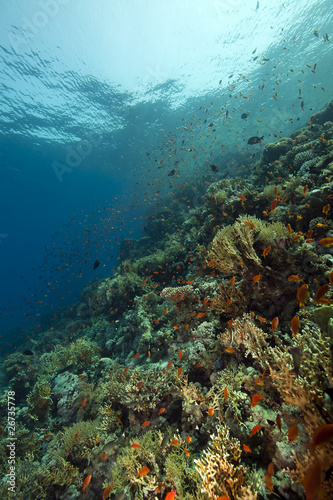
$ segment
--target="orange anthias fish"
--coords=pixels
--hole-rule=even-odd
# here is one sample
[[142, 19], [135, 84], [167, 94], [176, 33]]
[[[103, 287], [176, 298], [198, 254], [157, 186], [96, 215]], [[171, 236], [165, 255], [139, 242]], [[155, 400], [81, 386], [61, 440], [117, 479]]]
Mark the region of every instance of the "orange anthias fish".
[[309, 288], [307, 284], [305, 284], [303, 285], [297, 289], [296, 297], [299, 302], [299, 306], [301, 307], [305, 307], [305, 303], [307, 302], [307, 297], [309, 296], [309, 292], [308, 290]]
[[255, 394], [252, 398], [252, 402], [251, 403], [252, 407], [254, 407], [258, 404], [260, 400], [263, 396], [259, 394]]
[[146, 466], [144, 467], [142, 467], [137, 473], [137, 477], [141, 476], [146, 475], [150, 472], [150, 469]]
[[142, 425], [143, 427], [147, 427], [150, 423], [150, 421], [145, 421]]
[[114, 485], [114, 483], [112, 483], [104, 489], [102, 498], [103, 500], [107, 499]]
[[87, 401], [87, 398], [83, 399], [83, 400], [81, 404], [81, 408], [82, 410], [85, 405]]
[[160, 415], [165, 412], [166, 408], [163, 407], [159, 410], [158, 415]]
[[278, 317], [274, 317], [272, 321], [272, 329], [271, 329], [274, 333], [277, 328], [279, 323], [279, 319]]
[[317, 428], [313, 435], [312, 440], [307, 446], [310, 450], [311, 453], [315, 453], [314, 452], [317, 446], [320, 446], [325, 444], [333, 440], [333, 424], [323, 424]]
[[315, 295], [315, 299], [314, 299], [316, 302], [329, 303], [331, 302], [326, 299], [323, 299], [324, 295], [328, 292], [330, 284], [326, 284], [321, 286], [316, 290]]
[[209, 408], [208, 410], [208, 414], [211, 416], [215, 415], [214, 414], [214, 408]]
[[250, 447], [244, 444], [243, 443], [243, 448], [245, 452], [246, 453], [250, 452], [251, 454], [251, 450]]
[[310, 466], [306, 473], [304, 477], [303, 484], [305, 491], [307, 500], [314, 500], [325, 499], [321, 494], [322, 493], [321, 489], [321, 485], [325, 478], [325, 473], [321, 469], [320, 465], [316, 462]]
[[226, 348], [225, 351], [229, 353], [235, 353], [236, 351], [232, 348]]
[[164, 500], [174, 500], [176, 494], [176, 490], [173, 490], [169, 492], [168, 491], [167, 495], [166, 495]]
[[139, 444], [135, 443], [134, 442], [131, 446], [132, 448], [137, 449], [141, 448], [141, 446]]
[[293, 334], [293, 336], [296, 336], [299, 330], [300, 326], [300, 321], [298, 316], [296, 315], [292, 318], [291, 323], [291, 327]]
[[224, 402], [226, 403], [227, 402], [228, 394], [227, 388], [225, 386], [224, 393]]
[[92, 477], [90, 473], [84, 480], [83, 485], [82, 492], [83, 494], [90, 483], [91, 479], [91, 477]]
[[246, 201], [246, 199], [242, 194], [238, 194], [237, 197], [243, 201]]
[[225, 496], [221, 496], [216, 499], [217, 500], [231, 500], [230, 497]]
[[259, 274], [255, 276], [252, 278], [253, 283], [257, 283], [259, 282], [261, 278], [261, 274]]
[[254, 426], [251, 431], [250, 436], [251, 437], [255, 434], [259, 432], [262, 427], [263, 426], [258, 425], [256, 426]]
[[333, 245], [333, 238], [324, 238], [320, 240], [317, 244], [319, 246], [323, 246], [328, 247], [332, 245]]
[[303, 282], [303, 280], [297, 275], [291, 275], [288, 277], [288, 281], [292, 281]]
[[264, 258], [268, 255], [271, 250], [271, 246], [269, 246], [264, 249], [262, 254]]
[[277, 426], [279, 430], [279, 432], [282, 432], [282, 423], [281, 416], [278, 414], [277, 413], [276, 422]]
[[181, 360], [183, 354], [183, 350], [180, 350], [178, 356], [179, 356], [179, 360]]
[[297, 439], [298, 439], [299, 431], [297, 424], [293, 424], [288, 430], [288, 442], [291, 443]]

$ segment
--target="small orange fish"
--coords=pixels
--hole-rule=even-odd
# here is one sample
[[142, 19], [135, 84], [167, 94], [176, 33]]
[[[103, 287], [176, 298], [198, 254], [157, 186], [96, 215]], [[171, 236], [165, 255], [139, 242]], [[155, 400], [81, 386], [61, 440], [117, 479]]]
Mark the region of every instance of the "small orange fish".
[[233, 276], [230, 280], [230, 285], [233, 286], [234, 286], [235, 282], [235, 276]]
[[305, 303], [307, 302], [307, 298], [309, 294], [308, 289], [309, 288], [307, 284], [305, 284], [303, 285], [297, 289], [296, 297], [299, 302], [299, 306], [301, 307], [305, 307]]
[[137, 473], [137, 477], [141, 476], [146, 475], [150, 472], [150, 469], [146, 466], [144, 467], [142, 467]]
[[171, 360], [167, 365], [166, 370], [167, 370], [172, 366], [173, 362]]
[[179, 366], [178, 373], [178, 378], [180, 376], [183, 370], [182, 365], [180, 368]]
[[269, 246], [264, 249], [262, 254], [264, 258], [268, 255], [271, 250], [271, 246]]
[[107, 455], [103, 452], [101, 456], [101, 458], [103, 461], [107, 459]]
[[282, 432], [282, 423], [281, 416], [278, 414], [277, 413], [276, 422], [277, 426], [280, 432]]
[[85, 405], [87, 401], [87, 398], [83, 399], [83, 400], [81, 404], [81, 408], [82, 410]]
[[128, 371], [129, 370], [129, 366], [127, 366], [124, 371], [124, 373], [125, 375]]
[[201, 317], [205, 316], [206, 313], [202, 312], [201, 312], [197, 314], [197, 318], [201, 318]]
[[328, 247], [332, 245], [333, 245], [333, 238], [324, 238], [320, 240], [317, 244], [319, 246], [323, 246]]
[[297, 439], [299, 434], [299, 430], [297, 424], [293, 424], [288, 430], [288, 442], [291, 443]]
[[229, 497], [225, 496], [221, 496], [216, 499], [217, 500], [231, 500]]
[[188, 458], [190, 455], [189, 451], [185, 448], [184, 451], [184, 452]]
[[288, 277], [288, 281], [304, 282], [303, 281], [298, 275], [297, 275], [291, 275]]
[[300, 321], [298, 316], [296, 315], [292, 318], [291, 323], [291, 327], [293, 334], [293, 336], [296, 336], [299, 330], [300, 326]]
[[329, 288], [329, 284], [326, 284], [321, 286], [316, 290], [315, 295], [315, 301], [317, 302], [321, 302], [324, 295], [328, 292]]
[[255, 283], [259, 283], [259, 282], [261, 278], [261, 274], [257, 274], [259, 275], [254, 276], [252, 280], [254, 284]]
[[89, 476], [88, 474], [84, 480], [83, 485], [82, 492], [83, 494], [90, 483], [91, 479], [91, 477], [92, 477], [90, 473]]
[[135, 443], [134, 442], [131, 446], [132, 448], [137, 449], [141, 448], [141, 446], [139, 444]]
[[287, 225], [287, 231], [289, 235], [293, 233], [294, 231], [291, 227], [289, 223]]
[[316, 447], [327, 443], [333, 440], [333, 424], [323, 424], [317, 428], [313, 435], [312, 440], [307, 446], [310, 450], [313, 454], [316, 448]]
[[209, 416], [213, 416], [214, 414], [214, 408], [209, 408], [208, 411]]
[[137, 387], [138, 391], [143, 385], [143, 382], [140, 382]]
[[305, 195], [308, 189], [308, 185], [305, 185], [303, 188], [303, 194]]
[[164, 315], [166, 315], [168, 311], [168, 308], [165, 308], [164, 313]]
[[277, 205], [277, 203], [278, 199], [277, 198], [273, 199], [273, 200], [271, 204], [271, 212], [274, 212]]
[[319, 463], [315, 462], [308, 469], [304, 477], [303, 484], [305, 491], [306, 495], [306, 499], [311, 500], [319, 500], [322, 496], [321, 485], [325, 478], [325, 473], [323, 472]]
[[236, 351], [234, 349], [230, 348], [226, 348], [225, 351], [229, 353], [235, 353]]
[[264, 382], [261, 378], [257, 377], [256, 377], [255, 381], [257, 385], [264, 386]]
[[187, 443], [191, 443], [191, 437], [187, 435], [186, 438], [185, 437]]
[[327, 215], [330, 210], [330, 204], [328, 204], [324, 206], [322, 210], [323, 213]]
[[254, 426], [251, 431], [250, 436], [251, 437], [255, 434], [259, 432], [262, 427], [263, 426], [258, 425], [256, 426]]
[[231, 327], [233, 323], [233, 319], [228, 320], [226, 323], [228, 325], [226, 326], [230, 328]]
[[279, 319], [278, 317], [274, 317], [272, 321], [272, 329], [270, 329], [274, 332], [275, 332], [277, 328], [279, 323]]
[[267, 474], [268, 475], [264, 475], [265, 480], [265, 484], [268, 490], [269, 489], [272, 493], [274, 489], [274, 487], [273, 482], [271, 476]]
[[166, 495], [164, 500], [174, 500], [176, 494], [176, 490], [173, 490], [169, 492], [168, 491], [167, 495]]
[[114, 485], [114, 483], [112, 483], [104, 489], [102, 499], [103, 500], [107, 499]]
[[224, 400], [225, 404], [227, 402], [228, 394], [227, 388], [225, 386], [224, 391]]
[[165, 412], [166, 408], [163, 407], [159, 410], [158, 415], [160, 415]]
[[260, 400], [263, 396], [259, 394], [255, 394], [252, 398], [252, 402], [251, 403], [252, 407], [254, 407], [258, 404]]
[[150, 423], [150, 421], [145, 421], [142, 425], [143, 427], [147, 427]]
[[117, 421], [119, 422], [122, 427], [123, 427], [123, 424], [120, 418], [118, 417], [116, 417]]
[[246, 201], [246, 199], [242, 194], [238, 194], [237, 197], [243, 201]]
[[140, 358], [140, 353], [136, 353], [133, 358], [134, 359], [138, 358], [139, 356]]
[[177, 445], [179, 442], [179, 440], [175, 439], [176, 440], [172, 440], [170, 444], [173, 445]]
[[183, 350], [180, 350], [178, 356], [179, 356], [179, 360], [181, 360], [183, 354]]
[[244, 223], [248, 226], [254, 229], [255, 229], [255, 226], [253, 222], [251, 221], [245, 221]]
[[243, 448], [246, 453], [250, 452], [251, 454], [251, 450], [250, 447], [244, 444], [243, 443]]

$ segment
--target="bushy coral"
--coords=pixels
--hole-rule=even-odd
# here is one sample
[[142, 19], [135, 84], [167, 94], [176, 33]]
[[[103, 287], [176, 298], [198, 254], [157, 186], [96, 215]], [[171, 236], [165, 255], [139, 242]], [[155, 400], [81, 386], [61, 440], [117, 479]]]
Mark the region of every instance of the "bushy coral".
[[202, 492], [207, 493], [210, 499], [215, 500], [219, 497], [224, 495], [234, 499], [242, 499], [247, 500], [251, 498], [255, 499], [257, 496], [255, 492], [251, 492], [251, 485], [247, 484], [247, 477], [248, 471], [241, 463], [240, 459], [241, 455], [241, 449], [239, 441], [235, 438], [230, 437], [228, 428], [223, 424], [218, 427], [217, 432], [210, 437], [210, 443], [199, 459], [195, 461], [197, 470], [203, 481]]

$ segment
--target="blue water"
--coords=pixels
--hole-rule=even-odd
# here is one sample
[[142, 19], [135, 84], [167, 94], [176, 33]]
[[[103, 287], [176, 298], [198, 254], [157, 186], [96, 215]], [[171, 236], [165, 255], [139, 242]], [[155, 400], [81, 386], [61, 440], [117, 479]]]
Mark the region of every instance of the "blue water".
[[[193, 203], [199, 202], [209, 182], [224, 176], [244, 175], [260, 155], [262, 145], [248, 147], [247, 141], [250, 136], [264, 136], [264, 143], [272, 142], [305, 125], [311, 115], [325, 107], [332, 97], [332, 0], [248, 1], [235, 0], [183, 1], [148, 0], [144, 1], [35, 0], [5, 2], [1, 2], [0, 41], [0, 101], [1, 105], [0, 152], [1, 167], [0, 218], [1, 333], [15, 343], [29, 331], [41, 328], [41, 323], [63, 307], [75, 303], [87, 282], [112, 275], [119, 263], [118, 254], [122, 240], [139, 238], [144, 233], [145, 217], [165, 206], [171, 211], [187, 210], [179, 194], [186, 187], [194, 192]], [[219, 173], [212, 172], [210, 164], [218, 165]], [[93, 271], [95, 259], [100, 259], [101, 265]], [[241, 119], [241, 113], [250, 113], [246, 120]]]

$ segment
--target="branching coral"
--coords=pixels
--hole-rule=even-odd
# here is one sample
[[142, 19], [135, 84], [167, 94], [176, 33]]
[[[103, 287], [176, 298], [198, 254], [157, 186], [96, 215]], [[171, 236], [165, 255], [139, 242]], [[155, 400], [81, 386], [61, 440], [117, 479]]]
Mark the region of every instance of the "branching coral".
[[183, 301], [183, 300], [191, 298], [191, 297], [193, 293], [193, 287], [190, 285], [184, 285], [186, 286], [164, 288], [161, 293], [161, 297], [167, 301], [169, 302], [176, 303]]
[[248, 472], [246, 468], [240, 463], [241, 449], [239, 441], [235, 438], [230, 437], [228, 428], [224, 425], [220, 425], [217, 430], [217, 434], [211, 436], [211, 442], [208, 447], [203, 453], [200, 459], [194, 461], [198, 472], [203, 480], [202, 492], [207, 493], [210, 500], [215, 500], [223, 494], [235, 500], [254, 498], [253, 499], [257, 497], [256, 493], [251, 490], [246, 478]]
[[267, 334], [261, 329], [256, 326], [252, 320], [250, 314], [244, 314], [241, 318], [237, 318], [233, 323], [231, 327], [226, 329], [219, 337], [220, 342], [224, 348], [232, 347], [236, 347], [238, 348], [243, 344], [246, 350], [245, 355], [251, 354], [253, 358], [257, 359], [262, 364], [264, 364], [264, 352], [267, 347], [267, 341], [266, 343]]

